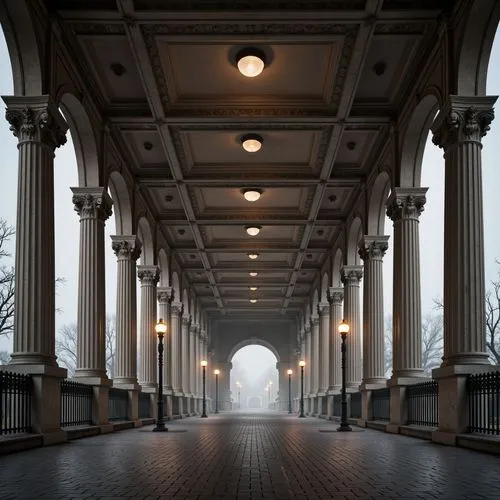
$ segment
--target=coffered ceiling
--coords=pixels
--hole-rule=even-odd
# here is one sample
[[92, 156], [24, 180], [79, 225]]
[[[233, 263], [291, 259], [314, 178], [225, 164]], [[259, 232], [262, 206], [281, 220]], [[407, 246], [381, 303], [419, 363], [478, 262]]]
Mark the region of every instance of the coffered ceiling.
[[[438, 0], [286, 0], [233, 0], [225, 2], [210, 0], [105, 0], [97, 1], [55, 0], [50, 2], [70, 47], [108, 119], [112, 135], [128, 159], [128, 165], [185, 274], [210, 316], [224, 315], [238, 319], [294, 317], [307, 300], [313, 284], [332, 249], [388, 135], [397, 109], [429, 48], [438, 17], [449, 2]], [[236, 63], [239, 50], [251, 47], [263, 51], [267, 63], [261, 75], [249, 79], [239, 72]], [[251, 133], [262, 137], [262, 148], [252, 154], [242, 149], [241, 136]], [[246, 201], [241, 190], [252, 187], [262, 190], [262, 196], [255, 203]], [[259, 226], [259, 235], [248, 236], [246, 227]], [[247, 256], [252, 253], [259, 255], [254, 261]]]

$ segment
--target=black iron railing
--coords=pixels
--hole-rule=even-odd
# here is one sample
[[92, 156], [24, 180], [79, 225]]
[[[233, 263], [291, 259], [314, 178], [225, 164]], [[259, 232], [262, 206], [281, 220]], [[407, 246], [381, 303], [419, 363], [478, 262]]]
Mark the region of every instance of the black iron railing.
[[362, 400], [361, 397], [362, 397], [360, 392], [356, 392], [358, 393], [351, 393], [350, 396], [350, 417], [353, 418], [361, 418], [362, 412], [362, 403], [361, 405]]
[[4, 371], [0, 371], [0, 434], [10, 434], [27, 432], [31, 432], [31, 409], [32, 387], [33, 387], [31, 375], [20, 374]]
[[438, 427], [438, 382], [433, 380], [425, 382], [411, 385], [406, 388], [406, 395], [408, 407], [408, 417], [407, 421], [409, 425], [431, 426]]
[[380, 388], [372, 391], [372, 413], [371, 420], [376, 420], [389, 421], [390, 417], [390, 390], [387, 388]]
[[470, 375], [467, 377], [467, 392], [469, 412], [469, 420], [468, 431], [472, 432], [486, 434], [500, 435], [500, 371]]
[[148, 418], [152, 417], [151, 406], [151, 398], [150, 394], [141, 392], [140, 394], [139, 392], [139, 418]]
[[341, 394], [335, 394], [333, 397], [333, 415], [339, 417], [341, 416], [341, 401], [342, 399]]
[[127, 389], [111, 388], [109, 390], [108, 415], [108, 420], [128, 420], [128, 409], [129, 395]]
[[92, 425], [93, 401], [93, 386], [69, 380], [61, 380], [61, 392], [60, 397], [61, 401], [60, 410], [61, 427], [84, 425]]

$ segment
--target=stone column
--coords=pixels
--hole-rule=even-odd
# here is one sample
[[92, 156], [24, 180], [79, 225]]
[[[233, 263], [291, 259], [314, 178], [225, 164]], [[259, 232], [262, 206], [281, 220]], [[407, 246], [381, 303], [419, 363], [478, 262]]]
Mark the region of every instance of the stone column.
[[141, 356], [140, 371], [140, 378], [139, 382], [144, 389], [149, 389], [148, 392], [155, 389], [157, 384], [157, 337], [155, 331], [155, 326], [157, 318], [157, 285], [159, 278], [159, 271], [156, 266], [146, 265], [141, 265], [136, 267], [138, 268], [138, 276], [141, 283], [141, 318], [140, 341]]
[[[182, 386], [184, 394], [187, 404], [187, 399], [191, 396], [190, 392], [189, 377], [190, 364], [189, 353], [190, 353], [189, 346], [189, 327], [191, 318], [189, 314], [182, 314], [182, 337], [181, 348], [182, 352], [181, 356], [182, 378]], [[186, 414], [189, 412], [188, 408], [184, 408]]]
[[141, 245], [136, 236], [119, 236], [111, 236], [113, 249], [117, 258], [116, 334], [116, 353], [115, 374], [113, 382], [114, 386], [130, 386], [134, 389], [137, 385], [137, 315], [136, 278], [136, 261], [140, 254]]
[[344, 266], [342, 269], [341, 278], [344, 285], [344, 319], [350, 325], [350, 330], [346, 340], [347, 352], [347, 373], [346, 388], [356, 392], [361, 382], [361, 336], [360, 305], [360, 284], [363, 274], [363, 270], [362, 266]]
[[[422, 363], [421, 324], [420, 258], [419, 253], [419, 217], [423, 210], [427, 188], [395, 188], [387, 203], [387, 214], [394, 222], [393, 314], [393, 382], [400, 378], [410, 379], [423, 376]], [[411, 383], [411, 379], [403, 382]]]
[[157, 287], [158, 313], [158, 318], [162, 318], [167, 325], [167, 333], [164, 338], [164, 353], [163, 376], [163, 380], [164, 390], [166, 394], [171, 394], [172, 388], [172, 358], [171, 354], [172, 350], [172, 329], [170, 307], [171, 300], [173, 299], [173, 291], [172, 287]]
[[327, 392], [329, 384], [329, 366], [330, 344], [330, 306], [328, 302], [321, 302], [318, 307], [320, 320], [320, 347], [319, 345], [320, 353], [320, 367], [319, 390], [320, 396], [325, 396]]
[[194, 413], [196, 402], [195, 400], [196, 396], [196, 378], [199, 371], [198, 367], [196, 363], [197, 345], [198, 340], [197, 335], [197, 324], [191, 323], [189, 330], [190, 337], [189, 344], [190, 349], [189, 360], [189, 392], [193, 400], [191, 409]]
[[363, 315], [363, 389], [373, 389], [386, 386], [384, 359], [384, 318], [383, 295], [383, 257], [388, 247], [389, 236], [364, 236], [360, 244], [359, 254], [364, 262]]
[[444, 239], [445, 254], [444, 267], [444, 348], [443, 366], [478, 364], [488, 364], [485, 341], [485, 298], [483, 212], [481, 141], [486, 134], [494, 117], [493, 106], [497, 97], [476, 97], [450, 96], [448, 102], [436, 119], [432, 127], [434, 135], [433, 142], [444, 149], [445, 166]]
[[342, 322], [343, 316], [343, 308], [344, 292], [343, 288], [338, 287], [338, 288], [331, 287], [329, 290], [329, 299], [331, 303], [331, 312], [330, 316], [331, 324], [330, 347], [330, 360], [329, 365], [330, 369], [329, 374], [330, 378], [329, 387], [329, 392], [334, 393], [338, 393], [341, 386], [341, 338], [338, 332], [338, 325]]
[[172, 388], [175, 396], [183, 397], [182, 384], [181, 363], [182, 347], [181, 349], [182, 342], [181, 335], [181, 325], [182, 303], [174, 301], [171, 307], [171, 348], [172, 356], [171, 354], [172, 366]]
[[103, 188], [72, 188], [75, 210], [80, 217], [80, 239], [77, 326], [78, 330], [77, 353], [75, 377], [91, 379], [93, 384], [98, 385], [101, 380], [107, 379], [106, 372], [105, 352], [106, 332], [105, 285], [104, 232], [105, 221], [111, 214], [112, 200]]
[[306, 362], [304, 373], [305, 381], [305, 393], [309, 398], [312, 391], [312, 369], [311, 365], [312, 361], [312, 355], [311, 328], [310, 321], [308, 321], [305, 326], [305, 336], [306, 340], [305, 344], [306, 348], [305, 350], [306, 356], [305, 362]]
[[312, 379], [312, 386], [311, 391], [316, 397], [317, 395], [319, 386], [320, 364], [319, 345], [320, 341], [319, 322], [320, 321], [319, 316], [316, 311], [311, 318], [311, 331], [312, 353], [311, 367]]
[[18, 139], [18, 190], [16, 236], [14, 338], [10, 365], [21, 364], [57, 366], [55, 352], [55, 271], [54, 248], [54, 178], [53, 165], [55, 149], [66, 142], [67, 124], [55, 105], [48, 96], [32, 97], [3, 97], [7, 107], [6, 118], [10, 125], [10, 129]]

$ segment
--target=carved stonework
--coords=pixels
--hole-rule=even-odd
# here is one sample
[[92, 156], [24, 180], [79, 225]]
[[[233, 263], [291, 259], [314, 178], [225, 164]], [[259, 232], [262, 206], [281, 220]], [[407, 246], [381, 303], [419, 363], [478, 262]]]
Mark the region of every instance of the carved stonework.
[[67, 127], [60, 117], [55, 118], [54, 113], [58, 111], [53, 111], [49, 106], [35, 107], [25, 106], [21, 108], [11, 107], [7, 109], [5, 116], [10, 125], [10, 129], [20, 142], [27, 141], [40, 141], [54, 149], [66, 143], [66, 133]]
[[432, 127], [433, 137], [433, 143], [446, 150], [451, 146], [464, 142], [480, 142], [482, 137], [486, 135], [494, 118], [494, 112], [492, 107], [494, 102], [491, 97], [465, 98], [461, 98], [457, 96], [451, 96], [447, 104], [440, 113]]
[[191, 316], [188, 314], [183, 314], [182, 317], [182, 321], [183, 325], [189, 325], [191, 320]]
[[319, 325], [319, 319], [320, 319], [318, 315], [313, 315], [310, 320], [311, 322], [311, 326], [314, 327]]
[[344, 286], [358, 286], [363, 276], [363, 268], [360, 266], [344, 266], [341, 271], [341, 280]]
[[182, 303], [178, 302], [173, 302], [171, 305], [171, 315], [180, 316], [182, 313], [182, 308], [183, 310]]
[[330, 306], [328, 302], [320, 302], [318, 305], [318, 312], [320, 316], [322, 316], [326, 314], [329, 314], [330, 308]]
[[409, 219], [418, 220], [423, 211], [426, 200], [425, 194], [428, 188], [396, 188], [387, 203], [387, 216], [394, 222], [404, 219]]
[[77, 212], [81, 219], [93, 218], [95, 219], [99, 218], [105, 220], [111, 216], [112, 212], [112, 201], [108, 194], [101, 188], [94, 189], [92, 188], [72, 188], [73, 194], [72, 202], [73, 201], [75, 211]]
[[156, 286], [159, 280], [159, 272], [158, 268], [149, 266], [139, 266], [137, 274], [142, 286]]
[[344, 297], [344, 292], [342, 288], [329, 287], [328, 292], [328, 297], [332, 304], [337, 305], [341, 305], [343, 301]]
[[168, 304], [173, 298], [173, 288], [171, 287], [163, 287], [157, 289], [157, 299], [158, 303], [163, 304]]
[[115, 254], [119, 260], [132, 260], [136, 261], [139, 257], [141, 252], [140, 244], [135, 238], [131, 240], [125, 239], [113, 239], [112, 244], [112, 248]]
[[372, 237], [368, 236], [365, 236], [360, 243], [358, 252], [362, 260], [382, 260], [388, 248], [388, 241], [389, 237], [383, 236], [376, 236]]

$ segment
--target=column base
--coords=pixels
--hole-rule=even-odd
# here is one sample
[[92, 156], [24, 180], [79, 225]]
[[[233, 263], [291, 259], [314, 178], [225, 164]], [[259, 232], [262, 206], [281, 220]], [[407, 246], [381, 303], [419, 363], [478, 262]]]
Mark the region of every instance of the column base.
[[153, 392], [157, 390], [157, 385], [156, 383], [144, 382], [139, 382], [139, 384], [141, 387], [143, 392]]
[[84, 378], [95, 379], [103, 379], [101, 380], [107, 379], [109, 380], [105, 371], [101, 370], [78, 369], [76, 369], [73, 378], [76, 379]]
[[368, 380], [362, 382], [360, 386], [360, 391], [374, 390], [384, 388], [388, 387], [387, 386], [387, 381], [384, 377], [380, 379], [366, 379]]
[[463, 353], [454, 355], [443, 359], [442, 367], [452, 366], [457, 365], [489, 365], [489, 357], [487, 353], [483, 352], [472, 352], [470, 353]]
[[15, 365], [42, 365], [54, 367], [58, 367], [57, 360], [56, 356], [51, 356], [40, 354], [35, 354], [19, 352], [20, 353], [11, 353], [11, 359], [6, 366]]
[[137, 380], [137, 378], [115, 378], [111, 381], [113, 382], [112, 386], [114, 387], [125, 388], [131, 390], [135, 387], [136, 387], [139, 391], [140, 387]]
[[408, 369], [397, 371], [398, 372], [393, 372], [391, 379], [398, 378], [425, 378], [427, 377], [424, 373], [423, 369], [418, 369], [414, 368], [416, 369]]
[[90, 376], [77, 376], [75, 372], [75, 375], [72, 379], [73, 381], [88, 385], [97, 386], [103, 386], [108, 387], [112, 386], [112, 381], [106, 377]]
[[404, 386], [413, 385], [419, 383], [425, 382], [430, 380], [430, 377], [424, 376], [422, 371], [422, 376], [408, 377], [399, 376], [395, 377], [394, 376], [386, 381], [386, 387], [391, 388], [389, 387]]

